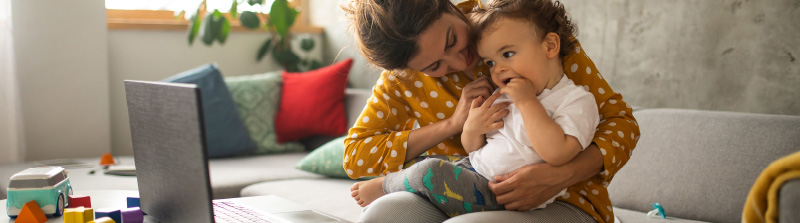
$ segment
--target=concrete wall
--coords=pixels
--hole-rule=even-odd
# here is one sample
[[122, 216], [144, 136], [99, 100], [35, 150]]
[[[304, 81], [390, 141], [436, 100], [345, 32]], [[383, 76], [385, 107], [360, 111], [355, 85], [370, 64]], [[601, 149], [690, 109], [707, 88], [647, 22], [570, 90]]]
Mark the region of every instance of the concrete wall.
[[672, 1], [642, 0], [610, 0], [602, 1], [580, 0], [562, 0], [581, 31], [578, 36], [585, 49], [614, 89], [623, 94], [626, 101], [636, 106], [683, 108], [759, 113], [800, 115], [800, 50], [800, 1], [792, 0], [746, 1], [712, 1], [694, 0]]
[[[580, 31], [578, 36], [583, 46], [615, 91], [622, 93], [626, 101], [636, 106], [682, 108], [776, 114], [800, 115], [800, 47], [800, 21], [799, 0], [743, 1], [720, 1], [686, 0], [679, 1], [635, 0], [562, 0]], [[356, 66], [350, 78], [350, 86], [370, 89], [380, 71], [368, 65], [353, 48], [352, 34], [347, 30], [342, 11], [338, 9], [339, 1], [309, 0], [312, 6], [311, 21], [326, 28], [326, 58], [341, 57], [357, 57]]]
[[24, 136], [24, 160], [33, 160], [97, 156], [103, 152], [110, 151], [109, 123], [108, 70], [108, 50], [105, 26], [104, 0], [67, 1], [55, 0], [30, 1], [26, 0], [12, 0], [12, 16], [16, 74], [18, 78]]

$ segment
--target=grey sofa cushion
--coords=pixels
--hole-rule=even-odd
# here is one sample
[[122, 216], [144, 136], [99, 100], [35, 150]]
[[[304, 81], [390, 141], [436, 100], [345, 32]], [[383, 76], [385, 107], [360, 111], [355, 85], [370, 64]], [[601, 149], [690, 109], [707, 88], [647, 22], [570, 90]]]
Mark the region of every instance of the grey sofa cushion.
[[213, 191], [213, 199], [239, 197], [242, 189], [249, 185], [261, 182], [303, 178], [322, 178], [323, 176], [302, 171], [294, 168], [295, 163], [302, 159], [307, 153], [298, 153], [276, 154], [233, 158], [215, 159], [209, 161], [209, 166], [210, 178]]
[[797, 211], [798, 207], [800, 207], [800, 179], [795, 179], [787, 182], [782, 186], [779, 195], [779, 204], [780, 208], [778, 213], [779, 215], [779, 222], [800, 222], [800, 212]]
[[648, 217], [646, 212], [641, 212], [619, 208], [613, 208], [614, 213], [621, 223], [627, 223], [673, 223], [677, 222], [682, 223], [698, 223], [702, 221], [687, 220], [673, 217], [667, 214], [668, 218], [665, 219], [661, 218], [654, 218]]
[[717, 222], [739, 222], [745, 199], [756, 178], [765, 167], [774, 160], [797, 151], [800, 140], [800, 117], [794, 116], [771, 115], [673, 109], [644, 109], [633, 112], [640, 126], [641, 137], [629, 162], [615, 177], [608, 189], [612, 203], [617, 207], [644, 212], [650, 211], [651, 203], [659, 202], [665, 209], [668, 216]]
[[321, 211], [328, 214], [354, 222], [357, 222], [362, 210], [350, 195], [350, 187], [356, 180], [326, 178], [324, 179], [297, 179], [267, 182], [255, 184], [244, 188], [240, 194], [244, 197], [250, 196], [271, 195], [277, 195], [281, 197], [304, 205], [312, 209]]

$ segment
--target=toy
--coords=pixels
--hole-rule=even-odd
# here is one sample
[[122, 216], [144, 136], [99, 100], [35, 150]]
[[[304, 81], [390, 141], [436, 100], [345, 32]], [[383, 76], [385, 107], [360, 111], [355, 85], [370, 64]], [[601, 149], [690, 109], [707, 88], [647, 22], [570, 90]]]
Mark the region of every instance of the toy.
[[104, 153], [101, 157], [100, 164], [103, 168], [107, 168], [110, 166], [115, 164], [115, 162], [113, 156], [112, 157], [111, 153]]
[[140, 208], [138, 207], [135, 207], [131, 208], [121, 209], [122, 223], [142, 223], [143, 221], [143, 214]]
[[69, 195], [69, 204], [71, 205], [67, 206], [71, 208], [83, 207], [90, 208], [92, 207], [91, 203], [91, 199], [90, 196], [84, 195]]
[[94, 212], [92, 208], [79, 207], [77, 208], [69, 208], [65, 209], [63, 219], [64, 223], [84, 223], [90, 221], [95, 218], [94, 217]]
[[127, 197], [127, 206], [128, 208], [135, 207], [140, 207], [140, 201], [139, 197]]
[[31, 201], [26, 203], [25, 203], [15, 222], [22, 223], [32, 222], [35, 223], [42, 223], [47, 221], [46, 217], [36, 202], [37, 201]]
[[24, 205], [30, 201], [35, 201], [44, 214], [51, 214], [54, 216], [62, 216], [65, 207], [69, 204], [67, 196], [72, 194], [73, 190], [68, 175], [68, 171], [62, 167], [56, 166], [29, 168], [13, 175], [10, 179], [7, 192], [7, 214], [11, 217], [15, 217], [19, 215]]
[[107, 217], [102, 217], [97, 219], [96, 219], [92, 221], [89, 221], [89, 223], [116, 223], [116, 221], [111, 218]]
[[121, 212], [119, 209], [111, 208], [104, 208], [102, 209], [97, 209], [95, 212], [95, 217], [97, 218], [108, 217], [112, 219], [116, 222], [122, 222], [121, 217]]

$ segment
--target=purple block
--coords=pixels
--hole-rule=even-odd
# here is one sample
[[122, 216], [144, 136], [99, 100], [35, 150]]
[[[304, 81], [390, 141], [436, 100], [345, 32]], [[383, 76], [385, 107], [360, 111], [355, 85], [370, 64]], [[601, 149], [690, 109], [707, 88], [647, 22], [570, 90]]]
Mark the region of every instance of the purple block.
[[95, 218], [108, 217], [112, 218], [115, 222], [117, 222], [121, 223], [121, 212], [119, 209], [109, 208], [101, 208], [103, 209], [99, 209], [95, 210]]
[[128, 208], [135, 207], [141, 207], [140, 204], [140, 198], [138, 197], [127, 197], [127, 206]]
[[140, 208], [138, 207], [131, 207], [133, 208], [129, 208], [123, 209], [121, 211], [121, 217], [122, 223], [142, 223], [143, 221], [143, 214]]

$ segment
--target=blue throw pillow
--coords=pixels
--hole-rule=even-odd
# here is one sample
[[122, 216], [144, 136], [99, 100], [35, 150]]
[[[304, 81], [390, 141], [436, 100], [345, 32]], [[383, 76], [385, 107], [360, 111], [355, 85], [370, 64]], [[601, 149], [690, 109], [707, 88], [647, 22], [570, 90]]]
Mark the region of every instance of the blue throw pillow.
[[231, 95], [216, 64], [207, 64], [181, 73], [168, 78], [162, 81], [168, 82], [196, 84], [200, 88], [205, 128], [205, 135], [209, 158], [222, 157], [237, 155], [254, 151], [256, 147], [241, 119], [236, 108]]

